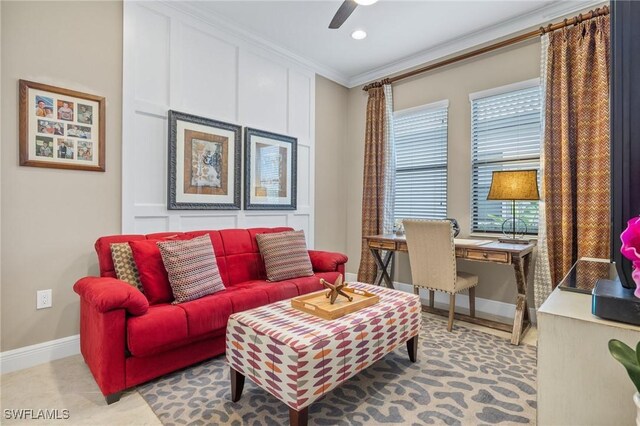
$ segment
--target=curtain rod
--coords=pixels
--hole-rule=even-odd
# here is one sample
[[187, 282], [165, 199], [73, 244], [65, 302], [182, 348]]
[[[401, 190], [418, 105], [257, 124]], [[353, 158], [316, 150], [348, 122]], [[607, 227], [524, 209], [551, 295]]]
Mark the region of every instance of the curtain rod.
[[549, 24], [545, 27], [543, 26], [538, 29], [481, 48], [432, 64], [391, 77], [365, 85], [362, 90], [367, 91], [371, 88], [380, 87], [385, 84], [389, 84], [451, 64], [477, 56], [511, 45], [522, 42], [571, 25], [577, 25], [584, 21], [600, 16], [609, 15], [609, 7], [606, 6], [592, 10], [585, 14], [580, 14], [572, 18], [553, 24]]

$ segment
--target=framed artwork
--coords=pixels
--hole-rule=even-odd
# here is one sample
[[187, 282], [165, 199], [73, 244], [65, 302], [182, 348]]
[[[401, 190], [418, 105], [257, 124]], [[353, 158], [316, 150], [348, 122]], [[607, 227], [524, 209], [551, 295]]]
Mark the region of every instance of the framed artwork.
[[245, 204], [245, 210], [294, 210], [298, 207], [296, 203], [297, 187], [297, 138], [277, 134], [250, 128], [245, 128]]
[[169, 153], [168, 176], [168, 209], [173, 210], [181, 209], [202, 210], [221, 210], [240, 209], [241, 163], [241, 126], [169, 110]]
[[19, 80], [19, 136], [20, 166], [27, 166], [96, 171], [105, 172], [105, 98], [85, 93], [24, 80]]

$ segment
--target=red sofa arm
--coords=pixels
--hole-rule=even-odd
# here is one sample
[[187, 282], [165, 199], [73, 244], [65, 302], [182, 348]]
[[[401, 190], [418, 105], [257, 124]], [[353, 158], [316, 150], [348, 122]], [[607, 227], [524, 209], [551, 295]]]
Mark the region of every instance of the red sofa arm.
[[124, 309], [129, 314], [135, 316], [143, 315], [148, 311], [149, 305], [148, 301], [144, 295], [137, 289], [125, 282], [114, 278], [102, 277], [85, 277], [76, 282], [73, 288], [75, 292], [98, 312], [103, 313], [119, 309]]
[[344, 264], [348, 261], [348, 257], [345, 255], [340, 253], [321, 251], [309, 250], [309, 254], [314, 272], [332, 272], [336, 271], [344, 273]]

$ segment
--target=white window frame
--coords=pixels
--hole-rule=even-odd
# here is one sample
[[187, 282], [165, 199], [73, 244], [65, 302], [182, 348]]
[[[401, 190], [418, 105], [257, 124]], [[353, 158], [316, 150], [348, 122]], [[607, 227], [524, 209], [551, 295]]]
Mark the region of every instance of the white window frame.
[[[474, 165], [473, 156], [473, 115], [472, 104], [474, 100], [503, 94], [510, 92], [532, 88], [537, 86], [539, 87], [541, 83], [541, 78], [537, 77], [535, 78], [514, 83], [497, 87], [475, 92], [469, 94], [470, 116], [470, 143], [471, 157], [470, 168], [471, 172], [470, 181], [470, 195], [469, 227], [471, 236], [481, 236], [485, 237], [495, 235], [503, 236], [500, 232], [484, 231], [474, 229], [473, 194], [473, 169]], [[537, 239], [537, 233], [535, 234], [526, 234], [527, 238], [533, 239]], [[545, 135], [541, 132], [541, 144], [543, 143], [542, 139]]]
[[[448, 127], [449, 122], [448, 117], [449, 99], [445, 99], [443, 100], [437, 101], [414, 107], [407, 108], [400, 110], [394, 111], [393, 118], [395, 120], [399, 118], [417, 113], [421, 113], [444, 108], [447, 108], [447, 142], [446, 140], [447, 153], [445, 165], [445, 201], [446, 205], [445, 212], [445, 217], [448, 217], [448, 167], [449, 153], [448, 144], [449, 140]], [[393, 219], [396, 220], [395, 204], [394, 206]], [[396, 180], [397, 178], [397, 165], [396, 167]], [[394, 181], [394, 187], [396, 184]]]

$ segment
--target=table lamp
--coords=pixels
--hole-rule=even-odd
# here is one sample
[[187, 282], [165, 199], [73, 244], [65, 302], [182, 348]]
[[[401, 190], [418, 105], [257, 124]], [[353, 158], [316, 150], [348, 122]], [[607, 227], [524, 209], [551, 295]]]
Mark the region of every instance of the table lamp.
[[[522, 200], [540, 200], [537, 182], [537, 170], [532, 170], [498, 171], [493, 171], [491, 186], [486, 200], [507, 201], [512, 201], [512, 218], [505, 220], [502, 225], [502, 231], [506, 238], [500, 240], [501, 242], [516, 243], [525, 243], [529, 242], [516, 237], [516, 215], [515, 202]], [[507, 233], [509, 222], [511, 222], [511, 239]], [[524, 224], [525, 228], [523, 235], [527, 230], [527, 225], [524, 220], [518, 219]]]

